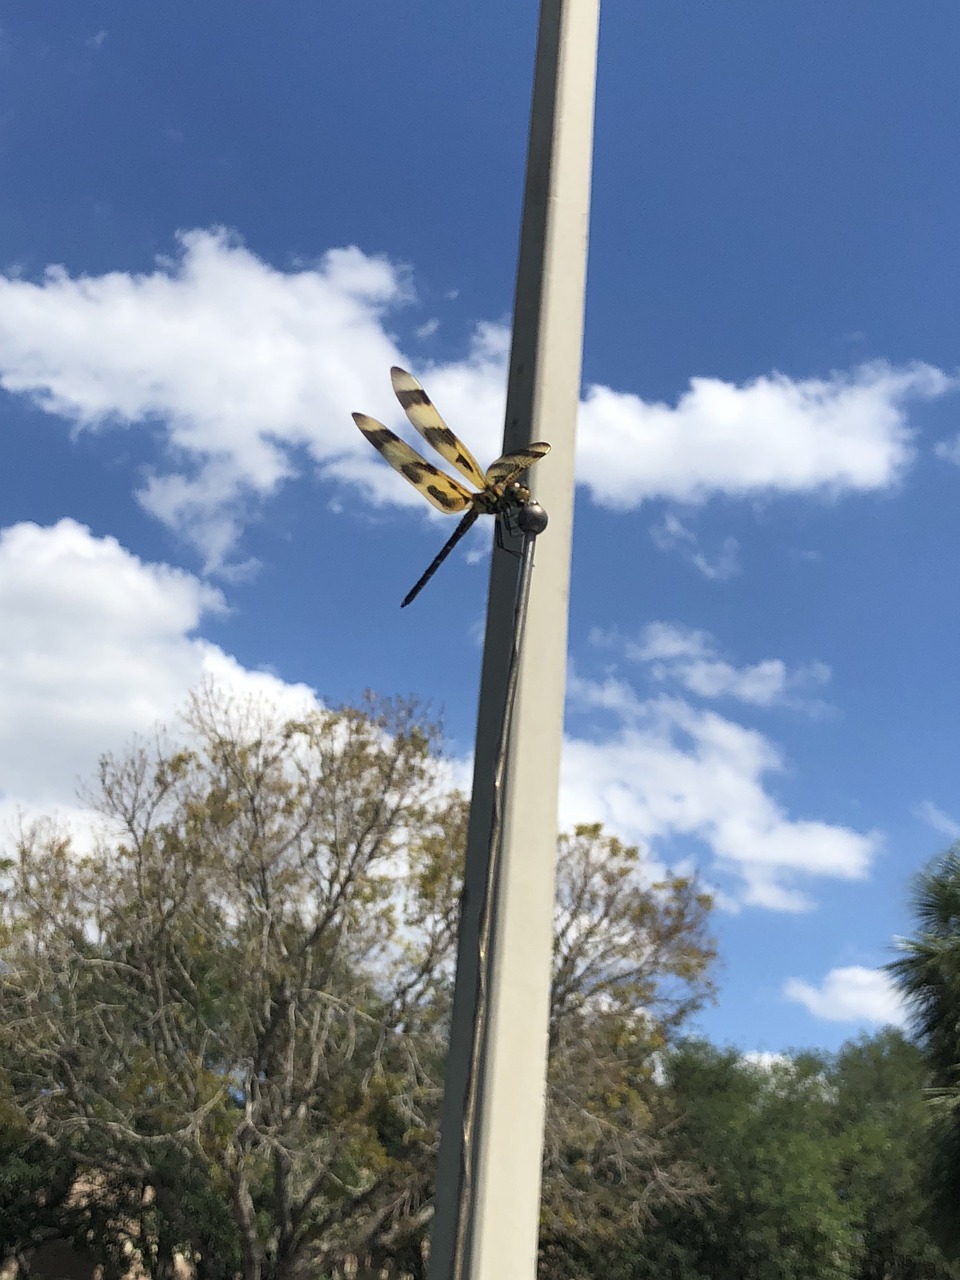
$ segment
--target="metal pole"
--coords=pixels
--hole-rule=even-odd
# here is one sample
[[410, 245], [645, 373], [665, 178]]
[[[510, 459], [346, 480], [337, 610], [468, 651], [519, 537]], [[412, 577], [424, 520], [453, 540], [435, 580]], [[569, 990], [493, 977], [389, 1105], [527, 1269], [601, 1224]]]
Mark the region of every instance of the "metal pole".
[[[524, 478], [550, 515], [550, 527], [538, 545], [503, 783], [501, 859], [494, 896], [484, 984], [480, 982], [481, 919], [489, 867], [498, 739], [506, 704], [519, 566], [515, 558], [496, 552], [492, 564], [452, 1026], [444, 1099], [430, 1268], [431, 1280], [533, 1280], [536, 1270], [551, 964], [557, 803], [565, 684], [567, 613], [573, 506], [575, 425], [579, 399], [599, 0], [541, 0], [504, 437], [505, 452], [543, 438], [554, 450]], [[486, 1007], [478, 1055], [473, 1052], [481, 993]], [[475, 1090], [477, 1107], [471, 1117], [468, 1104]]]

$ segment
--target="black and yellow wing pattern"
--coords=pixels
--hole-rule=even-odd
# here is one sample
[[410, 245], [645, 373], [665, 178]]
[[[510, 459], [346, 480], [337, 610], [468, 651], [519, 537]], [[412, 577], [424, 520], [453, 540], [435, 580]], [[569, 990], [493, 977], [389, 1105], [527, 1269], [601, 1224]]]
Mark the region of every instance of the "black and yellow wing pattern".
[[475, 492], [430, 463], [378, 420], [360, 413], [352, 414], [357, 426], [374, 448], [437, 509], [450, 514], [466, 512], [460, 524], [424, 573], [402, 602], [404, 608], [415, 598], [454, 548], [481, 514], [504, 515], [530, 501], [530, 491], [519, 483], [519, 477], [550, 450], [549, 444], [537, 441], [524, 449], [502, 456], [483, 472], [473, 455], [445, 423], [419, 382], [405, 370], [393, 366], [391, 376], [394, 391], [409, 421], [425, 440], [474, 487]]

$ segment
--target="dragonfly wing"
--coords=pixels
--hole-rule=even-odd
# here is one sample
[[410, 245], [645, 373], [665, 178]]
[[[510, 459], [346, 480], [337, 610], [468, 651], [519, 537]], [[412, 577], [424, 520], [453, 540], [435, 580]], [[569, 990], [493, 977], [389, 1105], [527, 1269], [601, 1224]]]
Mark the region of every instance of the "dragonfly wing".
[[550, 452], [550, 445], [543, 442], [534, 442], [525, 448], [503, 456], [495, 461], [487, 470], [484, 480], [485, 485], [504, 484], [511, 483], [537, 461]]
[[418, 380], [400, 367], [392, 367], [391, 378], [395, 393], [408, 419], [415, 428], [440, 455], [479, 489], [484, 486], [484, 476], [477, 461], [466, 447], [447, 426]]
[[446, 513], [456, 513], [470, 506], [473, 499], [471, 493], [463, 485], [428, 462], [418, 453], [376, 419], [354, 412], [353, 418], [361, 432], [386, 461], [415, 487], [437, 509]]

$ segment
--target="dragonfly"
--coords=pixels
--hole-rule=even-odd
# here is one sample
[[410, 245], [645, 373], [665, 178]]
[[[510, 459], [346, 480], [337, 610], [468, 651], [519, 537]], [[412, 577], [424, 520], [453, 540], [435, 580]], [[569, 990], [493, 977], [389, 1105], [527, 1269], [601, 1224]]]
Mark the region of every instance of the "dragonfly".
[[429, 462], [379, 421], [362, 413], [353, 413], [354, 422], [374, 448], [438, 510], [450, 514], [466, 512], [458, 526], [400, 605], [404, 608], [412, 602], [479, 517], [484, 514], [505, 518], [531, 501], [530, 490], [518, 480], [526, 470], [550, 451], [550, 444], [536, 441], [520, 450], [503, 455], [483, 471], [469, 450], [447, 426], [418, 380], [403, 368], [391, 367], [391, 379], [394, 391], [409, 421], [428, 443], [474, 487], [474, 491]]

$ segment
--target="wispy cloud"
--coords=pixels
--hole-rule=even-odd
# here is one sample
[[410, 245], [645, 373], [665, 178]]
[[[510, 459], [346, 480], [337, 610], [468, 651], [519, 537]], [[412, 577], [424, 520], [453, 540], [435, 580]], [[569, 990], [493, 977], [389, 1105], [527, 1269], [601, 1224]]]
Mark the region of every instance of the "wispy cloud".
[[714, 638], [707, 632], [664, 621], [656, 621], [645, 627], [636, 641], [623, 637], [617, 632], [592, 631], [590, 639], [594, 646], [613, 652], [628, 662], [646, 664], [652, 678], [661, 683], [673, 683], [703, 698], [728, 697], [758, 706], [785, 705], [820, 713], [825, 709], [822, 701], [809, 697], [829, 682], [831, 671], [825, 663], [817, 661], [791, 668], [780, 658], [766, 658], [758, 662], [738, 667], [720, 655]]
[[[563, 820], [602, 820], [622, 837], [650, 845], [659, 860], [669, 861], [671, 849], [686, 857], [697, 844], [707, 856], [702, 868], [722, 909], [735, 911], [746, 905], [791, 912], [807, 911], [816, 905], [808, 887], [822, 878], [864, 879], [881, 843], [878, 835], [787, 812], [769, 783], [787, 767], [780, 749], [769, 737], [705, 706], [721, 698], [750, 707], [787, 707], [816, 713], [823, 705], [815, 695], [831, 677], [828, 666], [816, 661], [794, 668], [778, 657], [738, 666], [722, 655], [709, 631], [657, 620], [634, 637], [596, 627], [589, 635], [590, 650], [568, 672], [569, 730], [564, 753]], [[589, 677], [580, 669], [592, 654], [602, 667], [600, 676]]]
[[935, 455], [956, 465], [960, 465], [960, 433], [950, 439], [938, 442], [934, 447], [934, 451]]
[[726, 537], [717, 551], [710, 555], [703, 551], [693, 530], [673, 513], [667, 513], [660, 522], [651, 528], [651, 536], [654, 542], [661, 550], [678, 552], [706, 578], [716, 581], [725, 581], [741, 573], [738, 541], [732, 537]]
[[918, 803], [913, 810], [914, 814], [940, 834], [952, 841], [960, 839], [960, 822], [958, 822], [930, 801], [925, 800]]

